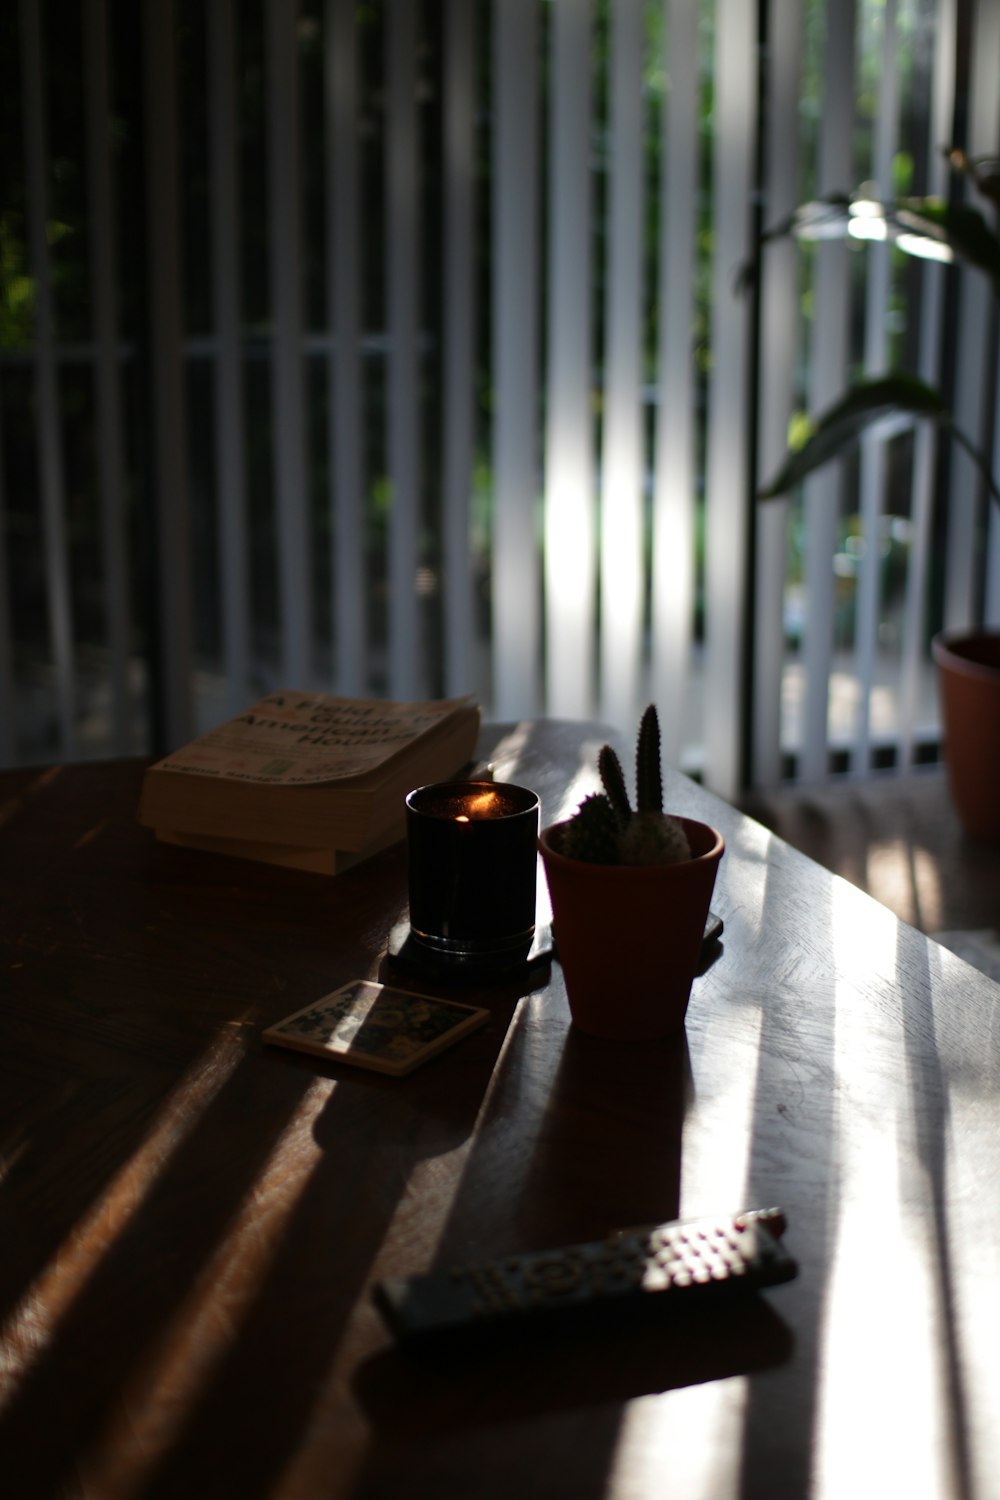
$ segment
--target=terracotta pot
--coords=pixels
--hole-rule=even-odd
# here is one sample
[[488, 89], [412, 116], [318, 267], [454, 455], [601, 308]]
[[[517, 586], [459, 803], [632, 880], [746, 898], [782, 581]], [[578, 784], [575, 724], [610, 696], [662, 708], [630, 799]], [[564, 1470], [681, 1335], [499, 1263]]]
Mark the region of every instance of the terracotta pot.
[[1000, 632], [984, 632], [938, 635], [931, 646], [937, 669], [945, 745], [944, 753], [951, 797], [964, 828], [973, 837], [993, 841], [1000, 841]]
[[694, 976], [699, 966], [703, 933], [724, 844], [721, 833], [707, 825], [682, 817], [692, 851], [692, 859], [671, 865], [640, 867], [608, 866], [567, 858], [558, 851], [563, 823], [548, 826], [540, 835], [539, 845], [551, 898], [556, 949], [563, 970], [573, 1024], [586, 1033], [614, 1040], [645, 1040], [669, 1036], [682, 1029]]

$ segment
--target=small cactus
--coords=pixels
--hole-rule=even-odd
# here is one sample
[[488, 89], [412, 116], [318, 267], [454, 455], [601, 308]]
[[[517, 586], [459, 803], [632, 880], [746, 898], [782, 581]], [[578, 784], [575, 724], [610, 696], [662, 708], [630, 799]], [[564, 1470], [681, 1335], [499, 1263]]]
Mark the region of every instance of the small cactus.
[[568, 857], [596, 863], [616, 863], [621, 828], [610, 799], [604, 793], [596, 793], [587, 797], [563, 831], [562, 851]]
[[663, 813], [663, 787], [661, 767], [660, 732], [657, 711], [654, 705], [650, 704], [642, 715], [639, 728], [636, 752], [636, 811], [641, 814], [650, 812]]
[[560, 849], [567, 857], [600, 864], [637, 866], [675, 863], [692, 857], [688, 841], [680, 821], [664, 812], [659, 722], [655, 705], [650, 705], [642, 715], [636, 747], [636, 808], [632, 810], [620, 761], [612, 746], [606, 744], [599, 753], [598, 766], [604, 791], [589, 795], [563, 827]]
[[618, 863], [625, 865], [671, 864], [690, 858], [691, 851], [684, 829], [677, 819], [662, 812], [651, 811], [635, 813], [620, 837]]
[[605, 791], [605, 798], [611, 805], [618, 827], [624, 829], [632, 815], [632, 811], [621, 764], [615, 750], [609, 745], [605, 745], [600, 751], [598, 759], [598, 768]]

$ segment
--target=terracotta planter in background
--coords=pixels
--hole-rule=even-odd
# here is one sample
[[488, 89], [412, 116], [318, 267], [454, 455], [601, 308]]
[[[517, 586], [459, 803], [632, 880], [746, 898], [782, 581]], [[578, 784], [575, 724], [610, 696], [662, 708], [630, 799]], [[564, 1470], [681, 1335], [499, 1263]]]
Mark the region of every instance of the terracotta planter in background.
[[683, 1026], [692, 984], [700, 963], [702, 938], [724, 844], [721, 833], [705, 824], [681, 817], [694, 856], [689, 860], [667, 866], [607, 866], [567, 858], [558, 851], [563, 823], [542, 830], [539, 845], [551, 897], [555, 944], [564, 975], [573, 1024], [591, 1035], [614, 1040], [647, 1040], [672, 1035]]
[[951, 797], [964, 828], [973, 837], [1000, 842], [1000, 633], [994, 631], [938, 634], [931, 646], [937, 669], [944, 739], [944, 756]]

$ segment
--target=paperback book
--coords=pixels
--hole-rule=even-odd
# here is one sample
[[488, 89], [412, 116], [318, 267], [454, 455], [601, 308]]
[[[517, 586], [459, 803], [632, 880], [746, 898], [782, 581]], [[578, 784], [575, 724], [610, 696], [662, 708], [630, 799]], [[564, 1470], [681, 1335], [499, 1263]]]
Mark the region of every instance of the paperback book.
[[405, 836], [405, 794], [414, 787], [458, 774], [473, 758], [480, 725], [480, 707], [469, 698], [420, 702], [391, 702], [288, 691], [270, 694], [245, 712], [152, 765], [145, 774], [138, 815], [164, 842], [333, 874]]

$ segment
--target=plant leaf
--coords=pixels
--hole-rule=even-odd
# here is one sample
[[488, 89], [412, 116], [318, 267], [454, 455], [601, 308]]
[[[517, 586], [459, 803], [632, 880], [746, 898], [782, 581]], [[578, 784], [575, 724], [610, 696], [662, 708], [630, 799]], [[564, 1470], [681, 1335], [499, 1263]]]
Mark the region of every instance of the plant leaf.
[[984, 477], [994, 499], [1000, 504], [1000, 489], [993, 477], [988, 459], [955, 424], [951, 411], [937, 390], [913, 376], [897, 374], [858, 384], [816, 419], [803, 446], [790, 454], [772, 479], [758, 491], [758, 500], [772, 499], [786, 493], [828, 462], [843, 455], [868, 427], [887, 415], [902, 414], [934, 421], [964, 447]]
[[[980, 210], [966, 203], [950, 203], [939, 197], [905, 197], [878, 204], [892, 240], [908, 253], [919, 253], [904, 237], [914, 236], [947, 245], [956, 259], [988, 276], [994, 296], [1000, 299], [1000, 237]], [[847, 194], [832, 193], [824, 198], [805, 203], [761, 234], [758, 244], [760, 250], [771, 241], [791, 235], [807, 239], [846, 238], [851, 220], [851, 199]], [[756, 279], [757, 258], [740, 267], [737, 277], [737, 290], [746, 292]], [[979, 182], [980, 191], [986, 192], [994, 179], [984, 179], [986, 186]]]
[[905, 198], [886, 208], [887, 220], [897, 233], [921, 235], [947, 244], [959, 260], [984, 273], [990, 280], [994, 296], [1000, 297], [1000, 239], [980, 210], [965, 204], [950, 204], [937, 198]]

